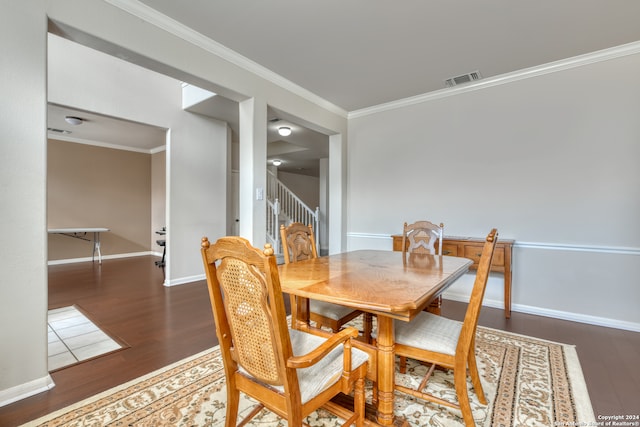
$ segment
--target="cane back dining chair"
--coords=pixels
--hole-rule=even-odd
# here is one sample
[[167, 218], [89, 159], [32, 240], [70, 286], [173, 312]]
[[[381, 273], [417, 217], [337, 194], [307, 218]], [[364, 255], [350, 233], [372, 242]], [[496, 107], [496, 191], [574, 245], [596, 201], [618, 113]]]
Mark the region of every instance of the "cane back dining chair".
[[[444, 223], [437, 225], [429, 221], [417, 221], [411, 224], [404, 223], [403, 232], [402, 248], [403, 254], [403, 262], [406, 261], [407, 254], [419, 254], [442, 255], [442, 248]], [[440, 314], [440, 310], [442, 303], [442, 298], [439, 294], [425, 310], [431, 311], [436, 314]], [[439, 245], [436, 251], [436, 241]]]
[[[371, 317], [361, 311], [348, 307], [321, 301], [313, 300], [309, 300], [309, 319], [314, 322], [319, 327], [324, 326], [331, 329], [333, 332], [337, 332], [347, 323], [361, 315], [363, 315], [364, 340], [369, 341], [371, 334], [372, 322]], [[303, 224], [299, 222], [293, 222], [287, 226], [281, 225], [280, 232], [284, 255], [284, 260], [286, 264], [318, 257], [315, 239], [312, 226]], [[292, 311], [295, 307], [295, 298], [291, 297], [291, 303]]]
[[[469, 302], [463, 322], [459, 322], [426, 312], [420, 312], [416, 318], [410, 322], [395, 322], [395, 354], [432, 364], [417, 390], [396, 384], [395, 389], [401, 392], [439, 404], [460, 409], [467, 427], [475, 426], [467, 389], [467, 368], [477, 397], [482, 405], [487, 403], [478, 374], [475, 352], [475, 338], [479, 314], [482, 304], [498, 234], [497, 229], [492, 229], [486, 238]], [[423, 391], [436, 366], [453, 370], [455, 389], [458, 403], [447, 401]]]
[[264, 251], [252, 247], [248, 241], [240, 237], [223, 237], [212, 245], [205, 236], [201, 243], [201, 253], [204, 264], [217, 335], [220, 344], [226, 379], [227, 392], [226, 427], [235, 426], [237, 420], [240, 391], [257, 400], [259, 404], [239, 425], [243, 425], [265, 407], [287, 420], [289, 426], [301, 427], [305, 417], [341, 392], [347, 394], [354, 390], [354, 411], [344, 425], [362, 426], [364, 421], [364, 380], [369, 359], [366, 353], [351, 347], [351, 339], [359, 334], [355, 328], [346, 328], [327, 339], [297, 330], [288, 327], [276, 260], [271, 245], [267, 244]]

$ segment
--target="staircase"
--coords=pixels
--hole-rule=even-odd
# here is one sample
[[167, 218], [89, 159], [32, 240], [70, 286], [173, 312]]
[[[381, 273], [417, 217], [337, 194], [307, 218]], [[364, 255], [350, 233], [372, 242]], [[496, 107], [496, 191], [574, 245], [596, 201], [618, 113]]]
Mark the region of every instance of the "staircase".
[[316, 244], [319, 245], [319, 207], [314, 210], [308, 206], [278, 179], [273, 172], [267, 170], [267, 242], [271, 243], [276, 253], [281, 255], [282, 251], [279, 231], [280, 225], [287, 225], [292, 222], [299, 222], [306, 225], [311, 224], [313, 228], [315, 235]]

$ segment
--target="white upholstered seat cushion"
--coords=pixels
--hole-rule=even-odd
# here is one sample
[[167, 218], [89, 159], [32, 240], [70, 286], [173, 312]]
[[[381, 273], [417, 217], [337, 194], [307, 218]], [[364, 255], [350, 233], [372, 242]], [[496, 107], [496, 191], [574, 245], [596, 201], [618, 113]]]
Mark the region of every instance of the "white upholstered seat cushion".
[[394, 322], [395, 326], [395, 342], [399, 344], [450, 355], [455, 355], [456, 348], [462, 326], [460, 322], [426, 312], [421, 312], [410, 322], [406, 322], [398, 321]]
[[329, 319], [338, 320], [355, 310], [349, 307], [317, 300], [309, 300], [309, 306], [310, 312], [318, 314]]
[[[310, 367], [297, 370], [302, 403], [306, 403], [321, 392], [338, 381], [342, 375], [343, 365], [343, 346], [341, 345], [335, 348], [316, 364]], [[289, 329], [291, 339], [292, 349], [295, 356], [304, 355], [316, 348], [326, 340], [324, 338], [311, 334], [293, 329]], [[355, 369], [368, 361], [368, 357], [367, 353], [352, 347], [351, 352], [351, 370]], [[271, 386], [277, 391], [284, 393], [284, 386]], [[240, 367], [240, 371], [251, 377], [246, 371]]]

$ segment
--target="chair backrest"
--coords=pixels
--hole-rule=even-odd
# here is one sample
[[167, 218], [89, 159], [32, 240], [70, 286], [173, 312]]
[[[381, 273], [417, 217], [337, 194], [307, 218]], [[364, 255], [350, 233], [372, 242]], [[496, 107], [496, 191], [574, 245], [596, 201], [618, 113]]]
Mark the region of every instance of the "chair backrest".
[[281, 225], [280, 232], [284, 255], [285, 264], [318, 257], [315, 239], [312, 226], [303, 224], [299, 222], [294, 222], [287, 226]]
[[490, 231], [486, 238], [481, 255], [470, 299], [465, 316], [456, 352], [463, 350], [470, 351], [471, 345], [475, 336], [480, 311], [489, 275], [495, 247], [498, 239], [498, 232], [495, 228]]
[[[429, 221], [417, 221], [411, 224], [404, 223], [402, 244], [403, 254], [408, 253], [422, 253], [434, 255], [436, 254], [442, 254], [442, 245], [444, 224], [441, 222], [439, 226]], [[438, 243], [438, 248], [437, 253], [435, 246], [436, 240]]]
[[403, 264], [411, 268], [426, 269], [434, 270], [437, 269], [441, 271], [443, 270], [443, 265], [441, 257], [425, 253], [420, 253], [412, 252], [414, 253], [409, 253], [405, 256], [403, 256]]
[[285, 361], [293, 355], [288, 328], [285, 309], [276, 262], [271, 245], [267, 244], [264, 251], [252, 247], [246, 239], [239, 237], [223, 237], [212, 245], [205, 236], [200, 245], [205, 268], [217, 333], [225, 366], [225, 371], [228, 379], [237, 371], [239, 365], [248, 373], [261, 382], [273, 385], [284, 385], [288, 393], [299, 393], [296, 373], [287, 373]]

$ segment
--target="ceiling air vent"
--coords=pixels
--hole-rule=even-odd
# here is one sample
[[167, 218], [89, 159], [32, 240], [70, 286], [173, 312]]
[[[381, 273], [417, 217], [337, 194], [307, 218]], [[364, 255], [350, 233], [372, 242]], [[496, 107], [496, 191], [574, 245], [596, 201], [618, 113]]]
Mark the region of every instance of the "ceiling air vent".
[[445, 82], [446, 87], [451, 87], [481, 79], [482, 77], [479, 71], [473, 72], [457, 76], [446, 79]]
[[57, 133], [66, 134], [71, 134], [72, 132], [67, 130], [63, 130], [55, 128], [50, 128], [49, 126], [48, 131], [49, 131]]

